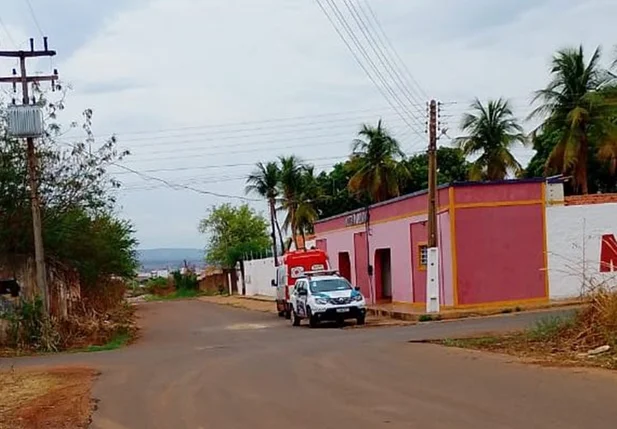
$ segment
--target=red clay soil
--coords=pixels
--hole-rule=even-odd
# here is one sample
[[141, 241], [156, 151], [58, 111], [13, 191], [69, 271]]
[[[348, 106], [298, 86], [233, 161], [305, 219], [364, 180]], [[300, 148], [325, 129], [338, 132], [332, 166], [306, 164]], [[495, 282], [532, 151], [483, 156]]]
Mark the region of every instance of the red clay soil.
[[94, 379], [97, 374], [94, 370], [87, 368], [76, 368], [69, 367], [44, 370], [27, 370], [5, 371], [0, 372], [0, 429], [74, 429], [85, 428], [89, 425], [94, 403], [91, 398], [91, 390]]

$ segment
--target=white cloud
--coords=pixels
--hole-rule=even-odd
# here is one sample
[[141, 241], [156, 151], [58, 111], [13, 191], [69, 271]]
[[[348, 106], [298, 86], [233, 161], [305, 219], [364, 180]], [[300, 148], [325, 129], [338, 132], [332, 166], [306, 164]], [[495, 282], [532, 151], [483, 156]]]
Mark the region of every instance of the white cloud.
[[[120, 141], [135, 152], [128, 164], [137, 169], [189, 168], [220, 164], [246, 164], [293, 152], [307, 159], [334, 157], [346, 153], [359, 122], [376, 120], [380, 114], [397, 132], [405, 126], [387, 105], [354, 61], [313, 0], [142, 0], [106, 13], [107, 19], [63, 61], [61, 51], [59, 68], [64, 79], [72, 82], [75, 90], [68, 101], [70, 118], [86, 107], [94, 108], [96, 130], [120, 133]], [[417, 80], [430, 95], [459, 104], [445, 106], [445, 119], [453, 134], [460, 114], [475, 95], [481, 98], [505, 96], [512, 98], [520, 116], [527, 114], [530, 93], [547, 83], [550, 55], [560, 47], [582, 43], [590, 52], [598, 43], [608, 47], [617, 42], [614, 36], [614, 18], [617, 14], [617, 2], [596, 0], [478, 0], [461, 2], [457, 0], [370, 0], [384, 27]], [[127, 191], [122, 197], [123, 214], [135, 220], [144, 246], [199, 245], [203, 242], [196, 232], [196, 224], [206, 207], [222, 200], [189, 192], [160, 189], [156, 191]], [[153, 141], [134, 140], [141, 135], [121, 134], [128, 131], [171, 128], [370, 109], [374, 112], [358, 113], [346, 122], [328, 123], [325, 117], [308, 120], [294, 133], [280, 127], [246, 133], [247, 137], [234, 139], [220, 130], [203, 129], [156, 135]], [[237, 167], [152, 173], [164, 178], [223, 193], [243, 195], [243, 181], [228, 181], [247, 172], [251, 167]], [[405, 136], [407, 150], [422, 150], [422, 138]], [[142, 180], [123, 174], [129, 183], [139, 184]], [[528, 151], [516, 152], [523, 159], [530, 157]], [[343, 11], [345, 2], [336, 0]], [[323, 165], [333, 161], [316, 161]], [[179, 137], [160, 137], [175, 134]]]

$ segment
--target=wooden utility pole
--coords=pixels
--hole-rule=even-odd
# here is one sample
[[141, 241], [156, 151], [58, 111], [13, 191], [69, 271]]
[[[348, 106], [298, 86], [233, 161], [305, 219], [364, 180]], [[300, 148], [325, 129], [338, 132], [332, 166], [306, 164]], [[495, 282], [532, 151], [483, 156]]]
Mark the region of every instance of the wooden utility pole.
[[[47, 285], [47, 275], [45, 263], [44, 246], [42, 234], [42, 226], [38, 188], [38, 179], [37, 174], [38, 164], [34, 141], [32, 137], [26, 138], [27, 146], [27, 163], [28, 179], [30, 190], [32, 218], [33, 222], [34, 247], [36, 271], [36, 281], [47, 313], [50, 309], [50, 303]], [[55, 51], [48, 49], [47, 37], [44, 37], [44, 49], [37, 51], [34, 46], [34, 39], [30, 39], [30, 51], [0, 51], [0, 57], [19, 58], [20, 66], [20, 75], [16, 76], [17, 72], [14, 68], [12, 77], [0, 77], [0, 83], [12, 83], [15, 91], [17, 83], [22, 85], [22, 103], [27, 106], [30, 102], [29, 91], [29, 84], [47, 81], [52, 82], [53, 89], [58, 76], [55, 70], [53, 75], [45, 76], [28, 76], [26, 69], [26, 59], [38, 57], [51, 57], [56, 55]]]
[[436, 157], [437, 147], [437, 104], [435, 100], [431, 100], [429, 107], [429, 125], [428, 129], [429, 133], [428, 160], [428, 239], [427, 248], [433, 248], [437, 247], [437, 209], [436, 205], [437, 197], [437, 161]]

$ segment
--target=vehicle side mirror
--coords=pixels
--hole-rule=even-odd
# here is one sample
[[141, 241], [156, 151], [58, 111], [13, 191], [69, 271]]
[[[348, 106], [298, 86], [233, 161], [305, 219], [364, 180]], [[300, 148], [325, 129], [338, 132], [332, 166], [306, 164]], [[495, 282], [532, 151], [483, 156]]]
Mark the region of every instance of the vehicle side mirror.
[[273, 279], [271, 279], [271, 285], [272, 287], [276, 287], [277, 285], [275, 280]]
[[297, 293], [301, 296], [307, 296], [308, 294], [307, 290], [301, 289], [303, 290], [301, 290]]
[[356, 286], [355, 288], [354, 286], [354, 290], [358, 292], [360, 292], [361, 288], [360, 290], [360, 287]]

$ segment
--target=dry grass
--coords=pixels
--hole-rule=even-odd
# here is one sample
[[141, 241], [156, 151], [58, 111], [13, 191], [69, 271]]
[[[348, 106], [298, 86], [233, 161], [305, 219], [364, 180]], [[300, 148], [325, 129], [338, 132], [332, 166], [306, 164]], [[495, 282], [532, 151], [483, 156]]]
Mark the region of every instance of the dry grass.
[[90, 421], [90, 416], [93, 409], [93, 403], [90, 396], [91, 387], [96, 374], [93, 370], [85, 368], [60, 368], [46, 371], [33, 370], [0, 371], [0, 429], [69, 429], [86, 428]]
[[[541, 320], [532, 328], [526, 331], [504, 335], [486, 335], [481, 337], [447, 340], [441, 341], [443, 345], [483, 350], [514, 355], [530, 359], [538, 363], [563, 366], [589, 366], [617, 370], [617, 291], [602, 287], [588, 293], [589, 305], [577, 312], [575, 316], [568, 318], [549, 317]], [[602, 346], [610, 346], [610, 351], [598, 355], [588, 355], [589, 351]]]

